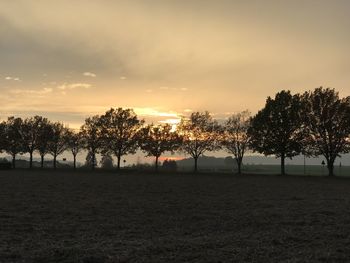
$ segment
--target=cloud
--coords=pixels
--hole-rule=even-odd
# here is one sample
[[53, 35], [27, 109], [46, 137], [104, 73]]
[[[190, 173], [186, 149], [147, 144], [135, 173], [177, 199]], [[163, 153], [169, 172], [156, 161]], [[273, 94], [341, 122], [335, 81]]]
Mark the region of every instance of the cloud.
[[83, 75], [87, 77], [91, 77], [95, 78], [97, 75], [93, 73], [89, 72], [84, 72]]
[[54, 90], [51, 88], [44, 88], [39, 90], [29, 89], [14, 89], [10, 91], [10, 93], [15, 94], [20, 94], [37, 95], [42, 95], [47, 94], [52, 92]]
[[75, 83], [69, 84], [65, 83], [57, 87], [58, 89], [63, 90], [82, 89], [87, 89], [91, 88], [92, 85], [87, 83]]
[[178, 117], [179, 115], [178, 113], [171, 111], [162, 111], [154, 108], [146, 107], [142, 108], [138, 107], [134, 107], [136, 108], [133, 108], [135, 112], [136, 113], [141, 116], [145, 116], [160, 117]]
[[7, 76], [6, 78], [5, 76], [5, 80], [11, 80], [16, 81], [20, 81], [20, 78], [16, 77]]
[[128, 79], [124, 76], [121, 76], [120, 78], [121, 80], [125, 80]]

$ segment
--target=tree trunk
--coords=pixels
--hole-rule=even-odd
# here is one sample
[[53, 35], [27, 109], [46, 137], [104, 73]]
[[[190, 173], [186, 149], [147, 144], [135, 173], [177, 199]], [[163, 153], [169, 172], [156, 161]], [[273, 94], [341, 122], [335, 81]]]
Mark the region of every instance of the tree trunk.
[[194, 173], [197, 173], [198, 169], [198, 157], [194, 157], [194, 165], [195, 163], [194, 168]]
[[241, 175], [241, 169], [242, 159], [238, 158], [236, 159], [238, 171], [238, 175]]
[[332, 161], [333, 160], [328, 161], [327, 159], [327, 161], [328, 175], [330, 176], [334, 176], [334, 160]]
[[58, 156], [54, 155], [53, 162], [53, 168], [56, 169], [56, 161], [57, 157]]
[[121, 157], [119, 154], [117, 157], [117, 170], [120, 170], [120, 167]]
[[158, 172], [158, 160], [159, 156], [156, 156], [155, 167], [155, 171]]
[[286, 154], [282, 153], [281, 158], [281, 175], [285, 175], [285, 155]]
[[95, 165], [96, 159], [95, 153], [93, 152], [91, 157], [92, 159], [91, 163], [92, 167], [91, 167], [93, 171], [95, 169]]
[[16, 154], [12, 154], [12, 166], [14, 170], [16, 167], [16, 163], [15, 165], [16, 159]]
[[76, 155], [73, 155], [73, 165], [75, 171], [76, 169]]
[[43, 169], [44, 165], [44, 156], [42, 153], [41, 158], [41, 169]]
[[29, 168], [31, 169], [32, 168], [33, 160], [33, 151], [28, 152], [30, 153], [30, 157]]

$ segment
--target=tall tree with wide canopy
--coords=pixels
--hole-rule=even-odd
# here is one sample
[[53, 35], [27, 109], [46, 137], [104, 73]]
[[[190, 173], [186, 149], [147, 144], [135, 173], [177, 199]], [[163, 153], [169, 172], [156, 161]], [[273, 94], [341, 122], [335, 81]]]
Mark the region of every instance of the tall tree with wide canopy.
[[7, 153], [11, 155], [12, 159], [12, 167], [15, 168], [16, 166], [16, 155], [25, 151], [22, 140], [22, 137], [20, 131], [22, 128], [23, 120], [20, 118], [13, 117], [9, 117], [7, 121], [3, 124], [5, 125], [4, 130], [5, 140], [4, 149]]
[[33, 164], [33, 155], [34, 151], [38, 148], [39, 139], [39, 135], [41, 135], [41, 129], [46, 129], [45, 125], [49, 122], [48, 121], [47, 119], [41, 116], [33, 116], [35, 117], [25, 118], [22, 124], [22, 128], [20, 130], [21, 135], [24, 149], [25, 149], [25, 152], [29, 153], [30, 158], [29, 163], [29, 168], [32, 168]]
[[42, 169], [44, 166], [44, 159], [45, 155], [49, 153], [49, 149], [50, 141], [52, 140], [53, 136], [53, 131], [52, 124], [48, 119], [44, 118], [43, 118], [41, 122], [41, 124], [37, 132], [38, 132], [37, 137], [36, 149], [39, 154], [41, 158], [41, 163], [40, 165]]
[[79, 132], [75, 132], [71, 129], [70, 128], [67, 132], [67, 147], [71, 152], [73, 156], [73, 167], [75, 171], [76, 169], [76, 159], [77, 155], [83, 148], [83, 143], [82, 134]]
[[112, 108], [100, 117], [101, 124], [102, 146], [102, 154], [113, 153], [117, 158], [117, 166], [118, 170], [120, 169], [121, 157], [128, 154], [134, 154], [138, 147], [138, 139], [139, 131], [144, 122], [143, 120], [139, 120], [136, 115], [132, 109], [126, 109], [120, 108], [116, 109]]
[[52, 137], [49, 143], [49, 152], [53, 157], [53, 166], [55, 170], [57, 167], [57, 156], [63, 153], [67, 148], [67, 138], [68, 130], [63, 124], [59, 122], [54, 122], [56, 123], [52, 123]]
[[222, 128], [221, 144], [226, 151], [234, 155], [237, 164], [238, 170], [238, 174], [241, 174], [241, 168], [244, 155], [249, 145], [250, 138], [248, 135], [248, 130], [250, 126], [250, 113], [248, 110], [232, 115], [224, 124]]
[[333, 89], [320, 87], [311, 92], [304, 93], [303, 98], [304, 111], [305, 135], [304, 141], [305, 143], [306, 152], [313, 156], [323, 155], [326, 159], [329, 176], [334, 176], [334, 163], [336, 158], [342, 153], [348, 153], [350, 150], [350, 143], [349, 139], [350, 131], [350, 97], [340, 98], [338, 93]]
[[100, 151], [101, 147], [101, 137], [100, 116], [96, 115], [85, 119], [85, 123], [81, 126], [80, 131], [83, 146], [88, 152], [87, 160], [93, 170], [96, 166], [96, 154]]
[[268, 155], [274, 155], [278, 158], [281, 158], [281, 174], [285, 175], [285, 158], [291, 158], [301, 153], [302, 149], [302, 145], [301, 143], [303, 136], [301, 129], [302, 123], [301, 113], [302, 105], [300, 95], [293, 95], [288, 91], [282, 90], [276, 94], [274, 99], [268, 97], [264, 108], [257, 113], [251, 120], [251, 125], [248, 130], [248, 134], [250, 138], [250, 145], [254, 151]]
[[216, 121], [212, 119], [212, 118], [208, 111], [203, 112], [193, 112], [189, 118], [182, 118], [177, 128], [179, 133], [182, 137], [182, 143], [180, 149], [184, 152], [189, 154], [194, 160], [194, 172], [196, 173], [198, 170], [198, 158], [206, 152], [214, 150], [219, 149], [218, 138], [219, 131], [219, 127]]
[[168, 124], [159, 125], [155, 125], [151, 124], [153, 125], [148, 125], [140, 130], [139, 143], [140, 149], [148, 155], [146, 156], [151, 156], [155, 157], [155, 170], [158, 171], [158, 162], [159, 158], [163, 153], [168, 151], [173, 152], [179, 148], [181, 144], [181, 137], [174, 131], [172, 131], [172, 126]]

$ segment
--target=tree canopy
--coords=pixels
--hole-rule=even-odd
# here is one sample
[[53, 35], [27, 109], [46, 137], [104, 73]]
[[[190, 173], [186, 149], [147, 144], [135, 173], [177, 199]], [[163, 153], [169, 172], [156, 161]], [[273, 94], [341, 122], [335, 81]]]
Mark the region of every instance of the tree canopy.
[[334, 160], [341, 155], [339, 154], [349, 152], [350, 148], [349, 136], [350, 134], [350, 97], [340, 98], [338, 93], [333, 89], [319, 87], [312, 92], [307, 92], [303, 94], [304, 108], [304, 119], [305, 137], [303, 141], [306, 149], [306, 152], [313, 156], [323, 155], [326, 160], [330, 177], [334, 175]]
[[156, 125], [152, 124], [142, 128], [139, 133], [139, 145], [141, 150], [145, 152], [147, 156], [151, 156], [155, 157], [155, 164], [156, 172], [158, 169], [158, 160], [161, 155], [166, 151], [173, 152], [179, 148], [181, 144], [181, 137], [174, 131], [172, 131], [172, 127], [170, 124]]
[[207, 151], [211, 151], [215, 150], [219, 148], [218, 140], [218, 135], [219, 127], [217, 123], [206, 110], [205, 112], [193, 112], [189, 118], [182, 118], [180, 123], [178, 126], [178, 131], [182, 138], [182, 143], [180, 149], [191, 156], [194, 160], [194, 170], [196, 173], [198, 169], [197, 162], [199, 157]]
[[285, 158], [291, 158], [301, 153], [302, 149], [301, 141], [303, 137], [301, 127], [302, 123], [301, 112], [302, 107], [301, 103], [300, 94], [293, 95], [288, 91], [282, 90], [276, 94], [275, 98], [268, 97], [264, 108], [257, 113], [251, 120], [251, 125], [248, 130], [248, 134], [250, 138], [250, 146], [255, 151], [267, 155], [274, 155], [277, 157], [281, 158], [281, 175], [285, 174]]
[[138, 139], [139, 131], [144, 121], [138, 119], [136, 113], [131, 109], [126, 109], [120, 108], [114, 109], [112, 108], [100, 117], [100, 123], [102, 146], [102, 153], [104, 154], [111, 153], [117, 156], [117, 168], [120, 169], [121, 157], [127, 154], [134, 154], [138, 147]]
[[234, 155], [237, 164], [238, 170], [238, 174], [241, 174], [241, 167], [243, 158], [246, 151], [249, 145], [250, 139], [248, 135], [248, 130], [250, 126], [250, 111], [244, 111], [239, 113], [232, 115], [224, 124], [222, 128], [221, 144], [226, 151]]

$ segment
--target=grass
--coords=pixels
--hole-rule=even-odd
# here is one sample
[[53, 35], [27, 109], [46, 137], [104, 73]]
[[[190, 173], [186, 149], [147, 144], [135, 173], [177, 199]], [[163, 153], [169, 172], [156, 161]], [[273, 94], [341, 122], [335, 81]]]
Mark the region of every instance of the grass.
[[275, 176], [253, 175], [240, 176], [205, 174], [196, 175], [186, 174], [118, 174], [103, 172], [34, 171], [19, 170], [15, 171], [0, 171], [0, 262], [226, 262], [230, 261], [249, 262], [346, 262], [350, 254], [350, 180], [346, 178]]

